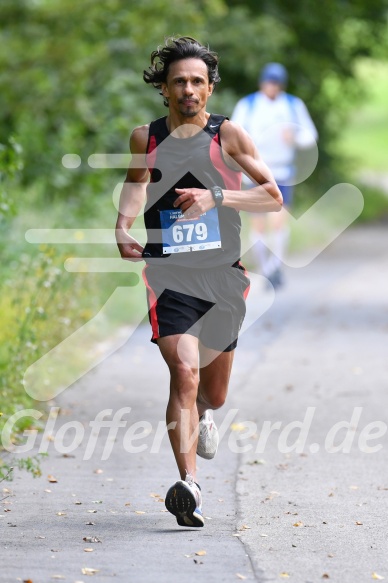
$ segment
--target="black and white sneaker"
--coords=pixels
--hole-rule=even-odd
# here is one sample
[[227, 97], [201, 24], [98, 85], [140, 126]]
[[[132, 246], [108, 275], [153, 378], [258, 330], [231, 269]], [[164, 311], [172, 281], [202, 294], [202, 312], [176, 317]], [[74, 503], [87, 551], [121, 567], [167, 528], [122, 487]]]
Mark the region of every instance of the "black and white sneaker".
[[178, 525], [189, 527], [204, 527], [204, 520], [202, 514], [202, 497], [199, 485], [195, 482], [189, 473], [184, 480], [178, 480], [168, 491], [165, 500], [165, 505], [168, 511], [176, 517]]

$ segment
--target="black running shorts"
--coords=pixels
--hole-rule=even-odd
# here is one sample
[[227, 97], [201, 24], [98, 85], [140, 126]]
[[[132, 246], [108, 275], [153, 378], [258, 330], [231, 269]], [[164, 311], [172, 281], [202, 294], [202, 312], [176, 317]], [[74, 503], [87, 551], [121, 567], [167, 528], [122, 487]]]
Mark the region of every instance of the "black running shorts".
[[245, 300], [249, 290], [249, 281], [244, 267], [239, 262], [231, 266], [221, 266], [210, 269], [195, 269], [178, 266], [148, 264], [143, 271], [143, 278], [146, 284], [150, 323], [152, 327], [152, 342], [157, 343], [158, 338], [187, 333], [198, 338], [204, 346], [223, 352], [231, 351], [236, 347], [238, 336], [246, 311]]

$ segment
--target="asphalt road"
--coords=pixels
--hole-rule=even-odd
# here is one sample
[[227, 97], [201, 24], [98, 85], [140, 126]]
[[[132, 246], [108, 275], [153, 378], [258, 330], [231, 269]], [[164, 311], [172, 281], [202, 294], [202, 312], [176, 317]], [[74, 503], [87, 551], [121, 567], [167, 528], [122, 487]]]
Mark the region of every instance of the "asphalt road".
[[[43, 476], [37, 479], [19, 472], [12, 483], [2, 483], [0, 582], [27, 581], [42, 583], [58, 580], [129, 583], [156, 582], [188, 583], [208, 579], [216, 582], [265, 581], [360, 583], [388, 578], [387, 520], [388, 482], [387, 447], [388, 235], [386, 226], [349, 229], [305, 269], [287, 269], [287, 285], [277, 293], [271, 306], [255, 323], [254, 313], [273, 301], [270, 292], [255, 289], [249, 300], [251, 326], [240, 338], [227, 405], [216, 413], [217, 423], [226, 429], [217, 457], [212, 461], [198, 459], [198, 478], [203, 490], [205, 523], [204, 529], [184, 529], [177, 526], [174, 517], [165, 511], [163, 499], [168, 488], [178, 477], [163, 426], [168, 389], [168, 374], [156, 347], [149, 343], [149, 327], [140, 327], [123, 347], [58, 397], [52, 405], [51, 429], [37, 437], [35, 450], [43, 445], [50, 455], [42, 463]], [[108, 422], [116, 413], [116, 436], [111, 427], [97, 429], [91, 422], [103, 411]]]

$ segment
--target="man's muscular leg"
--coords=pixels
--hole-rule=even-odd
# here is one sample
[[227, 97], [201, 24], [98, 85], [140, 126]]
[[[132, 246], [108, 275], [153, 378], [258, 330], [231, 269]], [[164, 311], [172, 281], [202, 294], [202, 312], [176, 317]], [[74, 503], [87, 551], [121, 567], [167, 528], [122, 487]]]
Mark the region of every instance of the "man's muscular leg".
[[167, 424], [176, 422], [175, 428], [168, 431], [171, 444], [181, 477], [184, 481], [187, 473], [196, 478], [196, 454], [199, 418], [196, 401], [198, 390], [198, 338], [187, 334], [183, 335], [173, 335], [158, 339], [158, 345], [162, 355], [169, 368], [171, 377], [170, 384], [170, 395], [166, 412], [166, 418]]
[[208, 409], [219, 409], [224, 403], [227, 395], [229, 382], [234, 356], [234, 350], [227, 352], [219, 352], [205, 347], [200, 343], [199, 349], [200, 351], [200, 363], [199, 380], [197, 400], [197, 406], [199, 417]]

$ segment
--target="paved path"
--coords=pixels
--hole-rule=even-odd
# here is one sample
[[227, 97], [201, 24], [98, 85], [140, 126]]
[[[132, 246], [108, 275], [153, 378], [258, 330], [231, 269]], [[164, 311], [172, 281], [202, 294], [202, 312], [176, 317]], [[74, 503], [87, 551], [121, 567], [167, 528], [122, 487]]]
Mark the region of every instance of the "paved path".
[[[383, 433], [387, 423], [388, 257], [388, 234], [383, 226], [349, 230], [307, 268], [287, 271], [288, 286], [277, 294], [271, 309], [241, 337], [227, 407], [216, 413], [219, 425], [227, 415], [235, 415], [221, 443], [219, 454], [212, 462], [198, 459], [199, 477], [204, 496], [205, 529], [180, 529], [161, 502], [176, 473], [166, 436], [157, 448], [158, 431], [163, 425], [168, 376], [157, 349], [149, 344], [149, 328], [141, 327], [121, 349], [59, 397], [55, 404], [62, 408], [52, 431], [57, 443], [70, 444], [76, 429], [61, 438], [61, 426], [73, 421], [84, 438], [78, 448], [66, 454], [54, 450], [53, 441], [42, 438], [49, 448], [49, 457], [42, 463], [43, 477], [36, 480], [22, 472], [8, 485], [0, 521], [1, 583], [28, 580], [39, 583], [59, 580], [109, 582], [192, 582], [208, 579], [218, 582], [263, 581], [319, 582], [325, 579], [340, 583], [362, 583], [383, 577], [388, 580], [387, 523], [388, 492], [387, 433], [367, 442], [367, 446], [383, 445], [377, 453], [364, 453], [357, 445], [368, 423], [382, 421], [373, 428]], [[108, 409], [107, 420], [125, 406], [132, 410], [122, 412], [126, 427], [119, 427], [115, 441], [106, 427], [97, 436], [89, 424], [101, 410]], [[331, 452], [328, 438], [338, 422], [350, 422], [346, 440], [351, 452]], [[311, 427], [306, 435], [286, 424], [301, 421], [310, 414]], [[251, 296], [251, 310], [269, 297], [261, 293]], [[346, 429], [339, 430], [332, 446], [341, 445], [346, 436]], [[132, 442], [129, 428], [145, 434]], [[267, 424], [276, 424], [264, 444]], [[57, 483], [49, 483], [47, 475], [55, 476]], [[144, 452], [125, 451], [143, 446]], [[84, 459], [86, 451], [92, 451], [90, 459]]]

